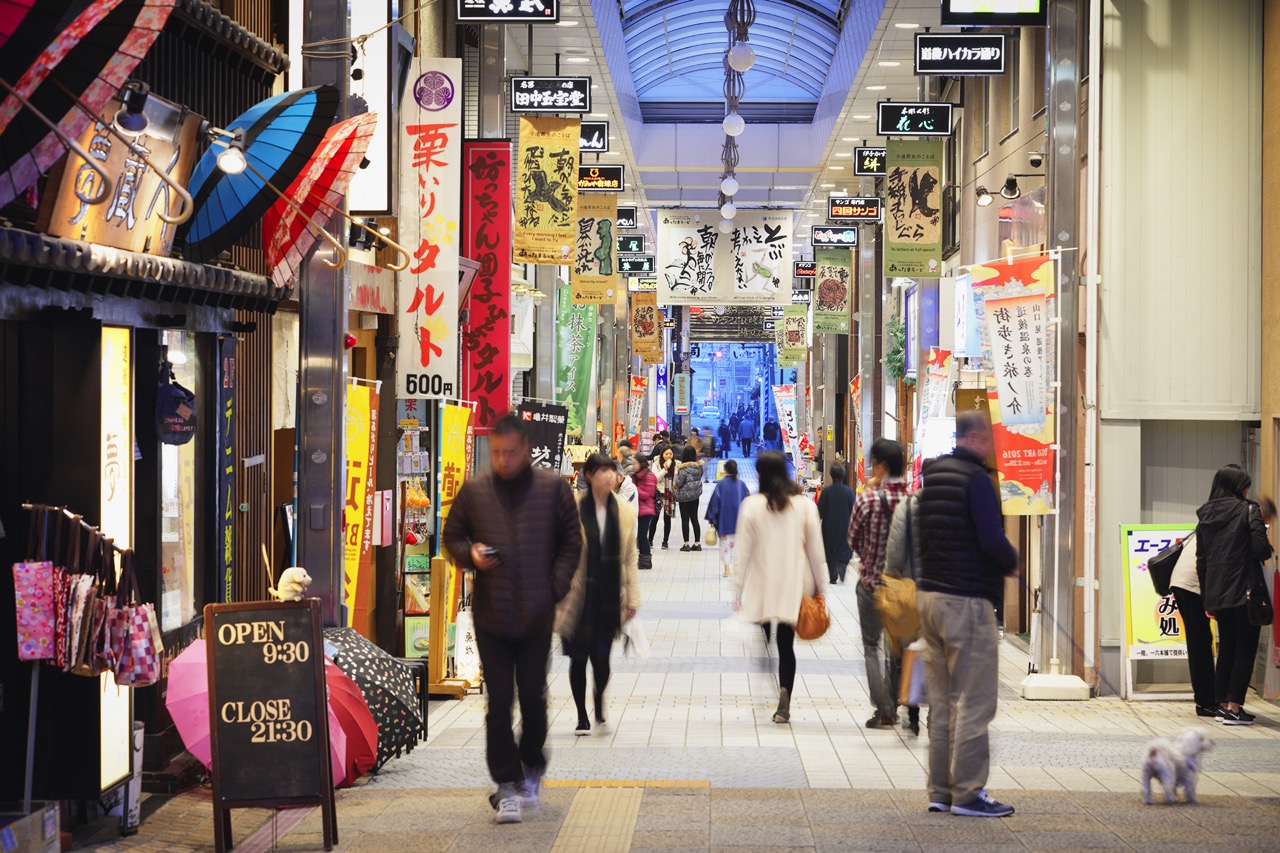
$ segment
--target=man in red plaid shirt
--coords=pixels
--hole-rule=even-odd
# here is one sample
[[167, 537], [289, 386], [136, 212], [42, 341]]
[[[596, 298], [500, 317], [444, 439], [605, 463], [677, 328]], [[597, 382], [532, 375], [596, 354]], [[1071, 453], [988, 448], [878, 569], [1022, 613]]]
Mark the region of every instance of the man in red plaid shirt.
[[902, 478], [906, 454], [898, 441], [882, 438], [875, 441], [870, 450], [872, 477], [867, 489], [857, 497], [849, 531], [850, 545], [860, 558], [859, 580], [856, 592], [870, 696], [877, 709], [866, 723], [867, 728], [891, 727], [897, 723], [897, 691], [892, 672], [883, 672], [881, 649], [882, 623], [874, 603], [874, 593], [884, 571], [887, 542], [893, 513], [898, 503], [908, 495], [908, 483]]

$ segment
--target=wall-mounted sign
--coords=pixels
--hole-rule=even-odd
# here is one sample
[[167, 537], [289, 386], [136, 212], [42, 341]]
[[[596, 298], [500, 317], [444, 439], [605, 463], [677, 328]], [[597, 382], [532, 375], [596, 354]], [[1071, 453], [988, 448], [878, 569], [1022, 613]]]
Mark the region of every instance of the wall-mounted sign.
[[776, 332], [778, 320], [775, 318], [770, 317], [763, 320], [763, 330], [767, 332]]
[[621, 229], [633, 229], [637, 227], [637, 208], [633, 206], [619, 206], [617, 209], [616, 228]]
[[792, 304], [810, 304], [812, 291], [809, 289], [797, 289], [793, 288], [792, 293]]
[[654, 255], [634, 255], [632, 256], [621, 256], [617, 258], [618, 272], [623, 275], [654, 274], [656, 270], [655, 259]]
[[657, 288], [657, 279], [653, 277], [633, 277], [628, 282], [628, 290], [632, 292], [656, 292]]
[[663, 321], [663, 325], [665, 329], [671, 329], [675, 328], [675, 322], [673, 318], [668, 318]]
[[1001, 34], [936, 33], [918, 33], [915, 37], [915, 74], [920, 75], [964, 76], [969, 75], [996, 75], [1004, 73], [1006, 60], [1006, 36]]
[[608, 165], [606, 166], [579, 166], [577, 188], [579, 192], [609, 192], [616, 193], [624, 191], [625, 187], [624, 172], [624, 165]]
[[813, 261], [797, 261], [793, 263], [793, 279], [800, 278], [813, 278], [816, 274], [816, 263]]
[[854, 172], [855, 176], [885, 176], [885, 169], [886, 148], [882, 147], [855, 147], [855, 155]]
[[942, 25], [990, 27], [995, 26], [1046, 26], [1048, 0], [1016, 0], [1012, 2], [993, 3], [989, 0], [942, 0], [940, 19]]
[[605, 153], [609, 151], [609, 123], [605, 121], [582, 121], [580, 128], [580, 152], [599, 153]]
[[834, 222], [879, 222], [882, 214], [882, 200], [878, 197], [831, 197], [828, 201], [828, 220]]
[[645, 239], [643, 234], [637, 234], [633, 235], [617, 235], [617, 254], [641, 254], [645, 252]]
[[512, 77], [509, 104], [511, 112], [519, 113], [542, 112], [553, 113], [587, 113], [591, 111], [590, 77]]
[[813, 226], [811, 230], [811, 246], [857, 247], [858, 243], [858, 227], [845, 227]]
[[781, 305], [774, 305], [770, 306], [771, 312], [771, 316], [776, 317], [783, 317], [785, 314], [785, 307]]
[[559, 21], [560, 5], [559, 0], [518, 0], [518, 2], [492, 2], [492, 0], [457, 0], [457, 20], [461, 23], [488, 22], [506, 23], [511, 22], [529, 23], [542, 22], [553, 23]]
[[950, 136], [952, 123], [952, 104], [947, 102], [916, 103], [900, 102], [878, 102], [877, 107], [877, 134], [884, 137], [901, 136]]

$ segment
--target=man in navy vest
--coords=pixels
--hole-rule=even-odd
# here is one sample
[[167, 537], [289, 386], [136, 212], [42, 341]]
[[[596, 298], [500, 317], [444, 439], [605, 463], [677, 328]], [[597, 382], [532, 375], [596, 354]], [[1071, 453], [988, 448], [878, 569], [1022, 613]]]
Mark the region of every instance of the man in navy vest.
[[998, 683], [998, 636], [994, 607], [1002, 601], [1005, 576], [1016, 572], [1019, 555], [1005, 535], [999, 498], [985, 463], [993, 451], [991, 424], [985, 412], [967, 410], [956, 418], [956, 451], [935, 461], [926, 475], [918, 503], [922, 551], [917, 604], [927, 651], [929, 714], [929, 811], [946, 811], [965, 816], [1006, 817], [1015, 809], [990, 798], [985, 789], [989, 771], [988, 727], [996, 712]]

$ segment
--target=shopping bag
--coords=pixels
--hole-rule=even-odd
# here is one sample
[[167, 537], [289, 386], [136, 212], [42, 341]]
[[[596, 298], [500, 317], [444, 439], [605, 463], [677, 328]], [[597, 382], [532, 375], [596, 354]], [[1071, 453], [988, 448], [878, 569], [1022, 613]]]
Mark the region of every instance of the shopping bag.
[[50, 561], [16, 562], [12, 568], [14, 578], [17, 626], [18, 657], [23, 661], [49, 660], [55, 657], [55, 575], [58, 571]]
[[650, 652], [648, 640], [642, 625], [637, 618], [634, 617], [624, 622], [622, 627], [624, 656], [628, 658], [640, 659], [647, 658]]
[[117, 595], [120, 602], [113, 638], [121, 642], [114, 670], [116, 684], [139, 687], [152, 685], [160, 678], [163, 647], [154, 604], [139, 601], [138, 585], [133, 564], [133, 551], [125, 551], [123, 559], [124, 565]]
[[715, 547], [718, 541], [716, 528], [709, 524], [704, 537], [705, 545], [708, 547]]
[[923, 642], [918, 640], [905, 648], [903, 652], [898, 702], [903, 705], [916, 706], [927, 704], [925, 646]]

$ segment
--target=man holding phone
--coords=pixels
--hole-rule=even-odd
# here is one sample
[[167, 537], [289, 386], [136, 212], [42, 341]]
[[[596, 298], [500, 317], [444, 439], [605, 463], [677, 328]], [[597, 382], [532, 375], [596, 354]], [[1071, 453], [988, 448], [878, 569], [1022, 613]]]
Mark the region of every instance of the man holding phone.
[[[522, 819], [522, 807], [536, 807], [547, 762], [543, 748], [547, 732], [546, 677], [556, 603], [567, 594], [583, 548], [578, 509], [569, 485], [555, 473], [531, 467], [530, 441], [518, 415], [508, 414], [500, 418], [489, 438], [490, 472], [467, 481], [458, 492], [442, 532], [443, 544], [459, 568], [476, 569], [473, 608], [477, 645], [488, 689], [486, 721], [486, 759], [498, 790], [489, 797], [498, 823], [519, 823]], [[518, 746], [512, 728], [512, 706], [518, 690], [523, 728]]]

